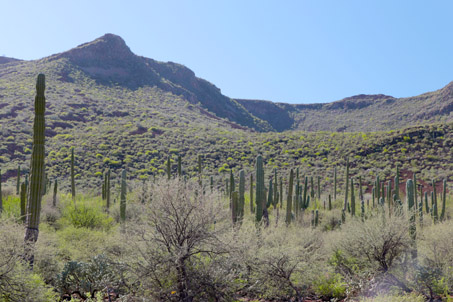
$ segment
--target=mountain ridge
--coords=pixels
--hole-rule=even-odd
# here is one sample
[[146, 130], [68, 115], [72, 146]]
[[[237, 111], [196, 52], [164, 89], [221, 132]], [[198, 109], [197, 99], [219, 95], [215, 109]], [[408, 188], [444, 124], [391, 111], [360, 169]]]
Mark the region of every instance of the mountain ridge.
[[[118, 86], [133, 90], [141, 89], [145, 87], [156, 87], [161, 90], [183, 98], [193, 105], [199, 106], [208, 113], [220, 118], [225, 118], [238, 127], [244, 127], [261, 132], [272, 131], [280, 132], [290, 130], [325, 131], [374, 131], [387, 130], [435, 122], [449, 122], [453, 120], [450, 114], [453, 110], [453, 82], [438, 90], [411, 97], [399, 98], [381, 94], [368, 95], [361, 94], [326, 103], [295, 104], [258, 100], [233, 99], [223, 95], [218, 87], [206, 80], [196, 77], [195, 73], [184, 65], [172, 62], [161, 62], [134, 54], [121, 37], [113, 34], [106, 34], [92, 41], [81, 44], [67, 51], [51, 55], [39, 60], [27, 61], [4, 57], [0, 57], [0, 66], [30, 66], [47, 66], [54, 63], [61, 67], [58, 71], [51, 69], [49, 73], [58, 73], [60, 82], [74, 82], [74, 73], [81, 72], [100, 85], [113, 87]], [[0, 69], [0, 77], [4, 74]]]

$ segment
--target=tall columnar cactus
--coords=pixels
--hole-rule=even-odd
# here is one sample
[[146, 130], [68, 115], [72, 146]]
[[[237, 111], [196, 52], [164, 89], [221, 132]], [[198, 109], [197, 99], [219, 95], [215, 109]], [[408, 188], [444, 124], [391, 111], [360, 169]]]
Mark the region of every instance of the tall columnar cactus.
[[375, 206], [375, 195], [376, 197], [375, 191], [375, 187], [373, 187], [372, 190], [372, 203], [373, 209]]
[[280, 177], [280, 181], [279, 186], [280, 187], [279, 191], [279, 195], [280, 209], [282, 209], [283, 205], [283, 179], [284, 178]]
[[241, 220], [244, 216], [245, 195], [245, 174], [243, 170], [242, 169], [239, 173], [239, 191], [238, 202], [239, 216]]
[[279, 197], [278, 190], [278, 184], [277, 169], [274, 169], [274, 183], [273, 194], [274, 192], [273, 199], [273, 207], [276, 208], [279, 201], [278, 198]]
[[416, 235], [415, 205], [414, 194], [414, 187], [413, 189], [414, 184], [412, 179], [408, 179], [406, 185], [406, 195], [408, 208], [409, 222], [409, 233], [412, 240], [413, 247], [412, 252], [413, 259], [414, 258], [416, 258], [416, 250], [414, 246], [415, 245]]
[[315, 197], [314, 183], [313, 176], [311, 176], [310, 181], [310, 195], [313, 200]]
[[56, 207], [57, 196], [58, 188], [58, 184], [57, 179], [55, 179], [54, 186], [53, 198], [53, 202], [52, 203], [53, 207]]
[[428, 192], [425, 191], [425, 209], [427, 214], [431, 213], [430, 212], [430, 210], [428, 200]]
[[250, 174], [250, 189], [249, 187], [250, 193], [250, 212], [251, 214], [255, 212], [254, 203], [254, 196], [253, 192], [254, 192], [253, 174]]
[[106, 179], [106, 207], [107, 213], [109, 210], [111, 197], [110, 186], [111, 179], [110, 178], [111, 174], [110, 173], [110, 169], [108, 169]]
[[317, 178], [317, 186], [318, 200], [321, 200], [321, 181], [320, 183], [321, 178], [319, 175]]
[[124, 168], [121, 175], [121, 182], [120, 209], [120, 214], [121, 222], [124, 223], [126, 219], [126, 193], [127, 189], [126, 176], [126, 171]]
[[171, 160], [170, 155], [167, 159], [166, 165], [167, 175], [167, 179], [170, 180], [171, 178]]
[[268, 197], [267, 199], [266, 208], [269, 208], [272, 204], [273, 206], [273, 186], [272, 177], [269, 181]]
[[287, 199], [286, 218], [286, 223], [289, 224], [291, 223], [292, 217], [292, 197], [293, 191], [294, 173], [292, 168], [290, 171]]
[[345, 183], [346, 181], [345, 192], [345, 196], [343, 210], [346, 211], [348, 206], [348, 199], [349, 175], [349, 159], [347, 159], [346, 166], [346, 178]]
[[265, 192], [264, 175], [263, 160], [261, 155], [258, 155], [256, 159], [256, 211], [255, 215], [256, 213], [255, 219], [257, 223], [261, 222], [263, 215], [263, 206], [265, 203]]
[[364, 221], [365, 217], [365, 203], [363, 199], [361, 201], [361, 220]]
[[20, 199], [20, 206], [21, 218], [22, 222], [26, 223], [26, 205], [27, 191], [26, 184], [24, 183], [21, 184]]
[[418, 208], [419, 217], [419, 221], [420, 227], [423, 227], [423, 196], [421, 196]]
[[75, 189], [74, 170], [74, 148], [72, 148], [71, 151], [71, 191], [72, 197], [75, 201], [76, 193]]
[[355, 216], [356, 210], [355, 196], [354, 191], [354, 182], [352, 177], [351, 180], [351, 215], [354, 216]]
[[376, 197], [379, 202], [381, 197], [380, 195], [381, 193], [380, 180], [379, 175], [377, 175], [376, 180], [376, 186], [375, 184], [376, 192]]
[[362, 179], [360, 175], [359, 177], [359, 197], [360, 201], [364, 200], [363, 192], [362, 183]]
[[212, 174], [210, 177], [210, 188], [211, 194], [213, 192], [214, 186], [214, 180]]
[[105, 200], [106, 198], [106, 173], [103, 173], [103, 177], [102, 190], [102, 200]]
[[[391, 180], [389, 180], [387, 186], [387, 196], [388, 204], [389, 216], [391, 216], [392, 208], [392, 189]], [[396, 198], [396, 195], [395, 196]]]
[[334, 201], [336, 201], [337, 195], [337, 169], [335, 166], [334, 171]]
[[178, 160], [177, 164], [178, 163], [177, 167], [178, 177], [182, 177], [182, 159], [180, 155], [178, 155]]
[[21, 169], [19, 164], [17, 171], [16, 189], [16, 195], [19, 195], [20, 193], [21, 176]]
[[441, 211], [440, 220], [443, 221], [445, 220], [446, 202], [446, 189], [447, 183], [445, 178], [443, 181], [443, 185], [442, 202], [442, 207]]
[[416, 173], [413, 173], [413, 177], [414, 189], [414, 202], [416, 207], [418, 206], [417, 193], [417, 182]]
[[231, 194], [231, 206], [232, 220], [233, 224], [236, 224], [238, 222], [240, 214], [238, 213], [240, 212], [239, 207], [239, 202], [238, 193], [237, 191], [233, 191]]
[[302, 200], [303, 206], [301, 206], [305, 209], [307, 204], [308, 204], [307, 200], [309, 199], [308, 192], [308, 178], [306, 175], [304, 183], [303, 202]]
[[395, 191], [396, 197], [399, 201], [400, 198], [399, 189], [399, 182], [400, 184], [399, 177], [399, 168], [400, 167], [396, 166], [396, 170], [395, 183]]
[[203, 171], [202, 162], [202, 156], [200, 155], [198, 155], [198, 176], [199, 180], [198, 180], [200, 188], [202, 185], [202, 169]]
[[436, 184], [434, 179], [432, 180], [433, 192], [433, 219], [435, 223], [437, 223], [439, 219], [438, 212], [437, 196], [436, 189]]
[[332, 210], [332, 205], [331, 194], [329, 194], [328, 197], [328, 209], [329, 211]]
[[232, 168], [230, 171], [230, 183], [229, 187], [230, 193], [230, 199], [232, 194], [236, 189], [235, 188], [235, 182]]
[[37, 92], [35, 99], [35, 112], [33, 140], [33, 146], [31, 158], [30, 171], [30, 188], [28, 198], [28, 202], [26, 230], [24, 240], [28, 247], [30, 247], [26, 252], [26, 257], [31, 267], [33, 267], [34, 259], [33, 247], [38, 238], [39, 230], [40, 213], [41, 207], [43, 178], [44, 172], [45, 144], [45, 98], [44, 94], [45, 88], [45, 77], [43, 74], [39, 74], [37, 80], [36, 88]]

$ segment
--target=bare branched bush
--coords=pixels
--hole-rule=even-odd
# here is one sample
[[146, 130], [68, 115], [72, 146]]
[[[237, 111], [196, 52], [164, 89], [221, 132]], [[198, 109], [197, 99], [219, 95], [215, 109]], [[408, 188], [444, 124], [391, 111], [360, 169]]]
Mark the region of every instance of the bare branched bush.
[[130, 221], [125, 235], [131, 244], [131, 254], [134, 258], [128, 261], [132, 268], [141, 295], [151, 297], [160, 301], [206, 301], [210, 299], [220, 301], [226, 298], [233, 287], [229, 283], [232, 279], [233, 273], [230, 268], [231, 263], [228, 259], [229, 246], [225, 241], [228, 237], [224, 235], [232, 230], [228, 218], [228, 209], [217, 194], [204, 194], [196, 182], [185, 182], [178, 179], [169, 181], [163, 180], [156, 183], [152, 188], [153, 195], [151, 201], [145, 201], [142, 208], [142, 215], [135, 221]]
[[[363, 222], [358, 219], [352, 221], [342, 226], [342, 231], [338, 233], [337, 241], [334, 248], [334, 254], [331, 259], [331, 263], [336, 268], [337, 272], [343, 275], [348, 281], [351, 288], [355, 287], [363, 287], [357, 290], [366, 290], [366, 287], [374, 286], [372, 291], [377, 292], [381, 289], [396, 286], [408, 291], [406, 284], [395, 276], [399, 273], [398, 269], [404, 268], [403, 264], [405, 264], [407, 253], [410, 249], [411, 243], [409, 236], [408, 223], [404, 216], [395, 216], [383, 218], [381, 214]], [[369, 280], [369, 284], [364, 284]]]

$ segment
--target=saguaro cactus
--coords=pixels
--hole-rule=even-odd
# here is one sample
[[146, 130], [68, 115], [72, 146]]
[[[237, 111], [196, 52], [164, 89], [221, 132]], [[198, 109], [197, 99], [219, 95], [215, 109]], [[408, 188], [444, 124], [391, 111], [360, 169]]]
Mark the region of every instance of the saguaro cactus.
[[264, 172], [262, 156], [258, 155], [256, 159], [256, 214], [256, 222], [258, 223], [262, 220], [263, 214], [263, 205], [265, 201], [266, 196], [265, 195]]
[[202, 185], [202, 156], [200, 155], [198, 155], [198, 170], [199, 184], [201, 188]]
[[334, 201], [336, 201], [337, 193], [337, 169], [335, 166], [334, 171]]
[[121, 175], [121, 190], [120, 209], [120, 214], [121, 222], [124, 223], [126, 219], [126, 192], [127, 188], [126, 177], [126, 171], [124, 168]]
[[178, 155], [178, 160], [177, 164], [178, 163], [177, 167], [178, 177], [181, 177], [182, 175], [182, 159], [180, 155]]
[[232, 194], [235, 190], [235, 182], [232, 168], [230, 171], [230, 183], [229, 187], [230, 191], [230, 199], [232, 195]]
[[290, 172], [288, 188], [287, 202], [286, 213], [286, 223], [289, 224], [291, 223], [292, 217], [292, 195], [293, 191], [294, 173], [292, 168], [290, 171]]
[[447, 187], [446, 179], [443, 180], [443, 185], [442, 202], [442, 206], [440, 220], [443, 221], [444, 221], [445, 217], [446, 205], [446, 185]]
[[346, 211], [348, 206], [348, 196], [349, 178], [349, 159], [347, 159], [346, 166], [346, 179], [345, 194], [344, 205], [343, 210]]
[[352, 178], [351, 179], [351, 215], [354, 216], [355, 216], [356, 210], [355, 196], [354, 191], [354, 182]]
[[107, 172], [106, 179], [106, 189], [105, 187], [106, 193], [106, 208], [107, 212], [109, 211], [111, 195], [110, 188], [110, 168]]
[[254, 197], [253, 193], [254, 189], [253, 186], [254, 188], [253, 181], [253, 174], [250, 174], [250, 189], [249, 187], [250, 191], [250, 212], [251, 214], [254, 213], [254, 200], [253, 196]]
[[[416, 229], [415, 210], [414, 189], [414, 187], [413, 189], [414, 184], [412, 179], [408, 179], [406, 185], [406, 195], [408, 207], [409, 223], [409, 230], [410, 236], [412, 240], [412, 244], [415, 245], [416, 235]], [[414, 246], [413, 245], [412, 254], [413, 258], [416, 258], [416, 250]]]
[[33, 267], [34, 260], [33, 247], [38, 238], [39, 232], [39, 227], [43, 182], [42, 180], [44, 173], [45, 143], [45, 98], [44, 94], [45, 88], [45, 77], [43, 74], [39, 74], [37, 80], [36, 88], [37, 92], [35, 99], [35, 112], [33, 140], [33, 146], [31, 158], [30, 181], [30, 188], [28, 198], [28, 213], [24, 240], [27, 245], [26, 257], [31, 267]]
[[21, 169], [19, 164], [17, 171], [16, 189], [16, 195], [19, 195], [20, 193], [20, 188], [21, 180], [20, 182], [21, 176]]
[[239, 189], [238, 204], [238, 208], [239, 212], [238, 212], [240, 219], [242, 219], [244, 215], [245, 195], [245, 174], [243, 170], [241, 170], [239, 174]]
[[439, 219], [438, 212], [437, 196], [436, 189], [436, 183], [434, 179], [432, 180], [433, 192], [433, 217], [434, 223], [437, 223]]
[[20, 200], [20, 204], [21, 218], [22, 222], [26, 223], [26, 207], [27, 189], [27, 185], [24, 183], [21, 184]]
[[58, 186], [57, 179], [55, 179], [54, 187], [53, 198], [53, 204], [52, 202], [53, 207], [56, 207], [57, 194], [58, 190]]
[[72, 198], [74, 201], [76, 194], [75, 188], [74, 171], [74, 148], [72, 148], [71, 151], [71, 190]]

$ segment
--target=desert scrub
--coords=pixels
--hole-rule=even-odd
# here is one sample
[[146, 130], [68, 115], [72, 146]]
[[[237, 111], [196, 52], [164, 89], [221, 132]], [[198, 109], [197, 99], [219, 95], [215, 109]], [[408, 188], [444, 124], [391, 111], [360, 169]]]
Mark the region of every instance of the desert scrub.
[[[359, 219], [354, 219], [341, 226], [342, 230], [336, 234], [336, 241], [333, 248], [333, 254], [329, 261], [336, 271], [342, 275], [350, 288], [349, 291], [353, 292], [355, 288], [365, 291], [377, 287], [384, 291], [393, 286], [399, 287], [404, 290], [408, 290], [404, 278], [399, 276], [405, 268], [404, 260], [410, 246], [409, 230], [407, 221], [405, 217], [395, 215], [390, 218], [384, 217], [380, 214], [363, 222]], [[373, 280], [373, 284], [366, 284], [365, 280]]]
[[18, 224], [12, 219], [6, 219], [2, 218], [0, 221], [0, 301], [3, 302], [40, 302], [55, 301], [56, 297], [52, 290], [46, 285], [40, 276], [29, 269], [28, 264], [24, 262], [23, 255], [25, 248], [23, 237], [24, 227]]
[[453, 291], [453, 243], [451, 238], [453, 237], [453, 221], [447, 221], [442, 223], [436, 224], [423, 228], [418, 240], [419, 260], [420, 264], [417, 277], [418, 290], [428, 297], [435, 295], [446, 295], [446, 293]]
[[169, 180], [162, 179], [152, 186], [153, 196], [151, 202], [145, 201], [142, 207], [142, 215], [134, 221], [130, 221], [122, 242], [128, 247], [127, 256], [124, 260], [130, 267], [134, 282], [139, 287], [135, 290], [140, 297], [151, 298], [161, 301], [203, 301], [223, 299], [231, 295], [234, 289], [233, 282], [235, 271], [229, 258], [229, 246], [224, 238], [226, 234], [232, 232], [231, 223], [229, 219], [228, 207], [218, 194], [203, 194], [199, 190], [199, 184], [195, 181], [183, 182], [177, 178]]
[[252, 296], [274, 299], [274, 298], [285, 299], [296, 298], [296, 301], [302, 301], [305, 296], [311, 292], [311, 286], [319, 274], [326, 269], [326, 254], [323, 248], [323, 237], [321, 232], [308, 227], [304, 227], [294, 224], [288, 227], [282, 218], [277, 225], [273, 224], [266, 228], [261, 227], [257, 230], [250, 227], [242, 226], [235, 243], [241, 242], [241, 247], [239, 259], [243, 259], [244, 266], [249, 268], [248, 272], [242, 272], [248, 281], [248, 285], [244, 290]]

